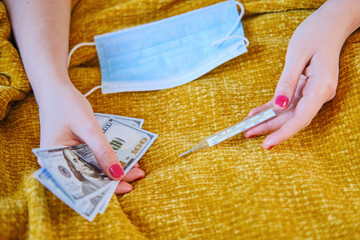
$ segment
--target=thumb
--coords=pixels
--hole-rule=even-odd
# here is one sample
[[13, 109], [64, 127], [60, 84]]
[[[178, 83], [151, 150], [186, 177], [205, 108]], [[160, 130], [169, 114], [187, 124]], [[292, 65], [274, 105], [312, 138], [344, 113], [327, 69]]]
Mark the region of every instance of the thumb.
[[109, 143], [99, 124], [97, 124], [90, 130], [84, 131], [82, 137], [83, 141], [88, 145], [94, 154], [96, 159], [98, 162], [101, 168], [106, 175], [113, 180], [120, 180], [124, 175], [124, 171], [120, 164], [119, 159], [118, 159], [114, 150]]
[[279, 110], [283, 110], [287, 108], [291, 103], [296, 91], [300, 77], [304, 71], [307, 63], [306, 58], [289, 54], [288, 52], [286, 59], [284, 68], [276, 88], [274, 96], [274, 100], [273, 104], [275, 109]]

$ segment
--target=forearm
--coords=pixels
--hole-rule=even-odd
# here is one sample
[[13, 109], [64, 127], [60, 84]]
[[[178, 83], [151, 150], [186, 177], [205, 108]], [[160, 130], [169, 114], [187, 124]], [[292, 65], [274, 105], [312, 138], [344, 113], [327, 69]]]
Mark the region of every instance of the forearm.
[[328, 0], [324, 5], [320, 7], [318, 11], [316, 11], [314, 17], [318, 17], [319, 21], [323, 26], [319, 26], [319, 35], [323, 29], [331, 28], [331, 33], [333, 36], [328, 41], [337, 41], [342, 46], [347, 37], [358, 28], [360, 27], [360, 0]]
[[343, 30], [346, 37], [348, 36], [358, 28], [360, 27], [360, 0], [329, 0], [326, 4], [332, 5], [334, 20], [342, 23]]
[[68, 84], [69, 80], [67, 73], [67, 68], [66, 64], [68, 52], [69, 26], [70, 24], [70, 0], [54, 0], [50, 1], [36, 0], [5, 0], [4, 2], [8, 10], [14, 34], [26, 72], [38, 101], [44, 91], [62, 84]]

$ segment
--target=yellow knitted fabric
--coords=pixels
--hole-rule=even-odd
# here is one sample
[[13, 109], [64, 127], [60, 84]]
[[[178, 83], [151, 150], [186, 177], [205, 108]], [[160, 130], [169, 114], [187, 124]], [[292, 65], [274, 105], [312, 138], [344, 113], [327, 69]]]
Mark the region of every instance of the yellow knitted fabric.
[[0, 2], [0, 121], [4, 118], [9, 109], [9, 105], [11, 105], [14, 101], [18, 100], [22, 100], [30, 90], [30, 85], [21, 62], [20, 56], [10, 41], [11, 28], [7, 13], [4, 6], [2, 2]]
[[[160, 135], [139, 163], [147, 174], [145, 178], [134, 183], [134, 191], [123, 196], [113, 197], [104, 215], [99, 215], [91, 224], [73, 211], [35, 180], [32, 175], [38, 168], [35, 156], [31, 152], [31, 148], [38, 147], [39, 139], [38, 111], [34, 96], [30, 94], [23, 100], [15, 103], [5, 119], [0, 122], [0, 239], [252, 239], [360, 239], [360, 233], [360, 107], [360, 31], [355, 32], [347, 40], [341, 53], [339, 83], [336, 97], [324, 106], [309, 127], [297, 134], [291, 139], [269, 151], [261, 149], [262, 137], [249, 139], [239, 136], [220, 144], [209, 150], [197, 152], [184, 158], [178, 158], [179, 154], [189, 149], [200, 140], [241, 120], [254, 107], [259, 106], [271, 99], [283, 67], [287, 45], [292, 33], [301, 22], [325, 1], [286, 0], [282, 1], [260, 0], [243, 1], [246, 11], [243, 23], [246, 35], [250, 41], [249, 52], [226, 63], [197, 80], [179, 87], [160, 91], [117, 93], [103, 96], [99, 90], [88, 97], [95, 111], [146, 119], [143, 128]], [[126, 28], [172, 16], [216, 3], [221, 0], [138, 0], [126, 1], [104, 0], [84, 0], [73, 2], [70, 41], [70, 48], [78, 43], [92, 41], [95, 35]], [[95, 47], [84, 47], [74, 53], [69, 70], [70, 77], [77, 88], [84, 93], [102, 82]], [[18, 59], [17, 53], [6, 50], [9, 45], [1, 45], [1, 72], [11, 72], [22, 68], [19, 62], [4, 58], [4, 54]], [[1, 30], [8, 25], [2, 17]], [[0, 97], [8, 94], [2, 90]], [[1, 34], [2, 41], [8, 38]]]

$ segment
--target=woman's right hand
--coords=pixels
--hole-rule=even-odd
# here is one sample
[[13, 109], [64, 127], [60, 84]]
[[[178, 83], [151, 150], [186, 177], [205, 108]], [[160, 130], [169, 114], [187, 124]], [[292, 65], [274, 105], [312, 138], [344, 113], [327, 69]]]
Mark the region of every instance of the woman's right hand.
[[40, 137], [40, 147], [71, 146], [86, 143], [94, 153], [95, 157], [105, 174], [110, 178], [114, 180], [121, 180], [115, 192], [119, 194], [130, 192], [132, 188], [131, 182], [144, 177], [145, 175], [144, 171], [140, 169], [138, 163], [124, 178], [124, 172], [114, 151], [107, 139], [95, 117], [91, 106], [85, 97], [71, 84], [70, 80], [66, 81], [58, 80], [60, 81], [52, 81], [53, 84], [40, 92], [36, 96], [39, 106], [40, 124], [41, 128]]

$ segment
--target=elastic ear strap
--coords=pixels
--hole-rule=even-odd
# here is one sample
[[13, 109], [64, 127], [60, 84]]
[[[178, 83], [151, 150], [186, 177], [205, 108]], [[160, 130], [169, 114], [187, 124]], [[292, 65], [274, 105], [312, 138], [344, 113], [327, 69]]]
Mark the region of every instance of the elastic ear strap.
[[232, 28], [224, 38], [218, 40], [213, 42], [212, 45], [213, 46], [219, 46], [225, 41], [234, 38], [238, 38], [244, 40], [246, 47], [249, 45], [249, 41], [246, 37], [240, 36], [231, 36], [238, 27], [242, 18], [244, 15], [245, 11], [244, 7], [240, 2], [236, 1], [236, 5], [240, 7], [241, 11], [238, 18], [236, 22], [233, 26]]
[[229, 36], [216, 41], [212, 43], [212, 46], [217, 46], [221, 45], [224, 41], [235, 38], [241, 39], [245, 42], [245, 46], [248, 47], [249, 43], [249, 41], [246, 37], [240, 36], [234, 35], [236, 36]]
[[242, 3], [237, 1], [236, 2], [237, 6], [239, 6], [241, 10], [239, 18], [240, 18], [240, 21], [244, 15], [245, 11], [245, 9]]
[[74, 46], [69, 53], [67, 62], [67, 66], [69, 69], [69, 66], [72, 54], [79, 48], [85, 46], [93, 46], [96, 44], [93, 42], [82, 42], [84, 43], [80, 43]]
[[241, 11], [238, 18], [236, 22], [232, 28], [226, 36], [227, 37], [231, 35], [237, 28], [241, 20], [244, 15], [245, 11], [244, 7], [240, 2], [236, 1], [236, 3], [235, 1], [236, 5], [240, 7]]
[[98, 89], [101, 89], [101, 85], [97, 86], [93, 88], [88, 92], [85, 94], [83, 95], [86, 97], [87, 97], [91, 94]]
[[[84, 43], [80, 43], [74, 46], [69, 53], [67, 62], [67, 66], [69, 69], [69, 66], [72, 54], [79, 48], [85, 46], [93, 46], [96, 44], [93, 42], [82, 42]], [[102, 88], [100, 84], [99, 86], [97, 86], [93, 88], [88, 92], [83, 96], [87, 97], [91, 94], [98, 89]]]

